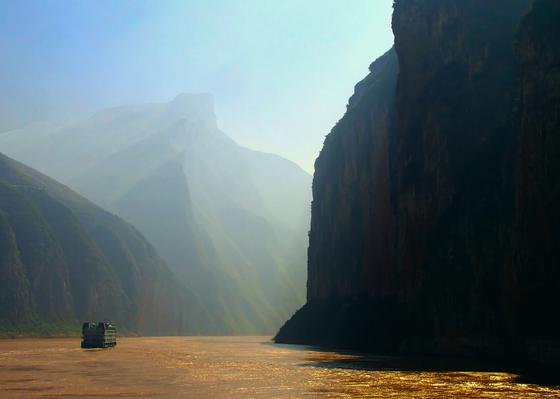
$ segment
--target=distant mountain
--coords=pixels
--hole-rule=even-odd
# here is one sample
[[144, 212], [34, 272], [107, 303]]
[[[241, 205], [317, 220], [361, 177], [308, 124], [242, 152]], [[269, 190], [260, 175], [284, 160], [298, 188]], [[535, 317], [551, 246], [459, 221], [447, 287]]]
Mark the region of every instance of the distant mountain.
[[180, 279], [203, 301], [216, 324], [210, 323], [220, 333], [272, 333], [305, 299], [305, 269], [311, 182], [311, 177], [295, 164], [278, 156], [251, 150], [237, 144], [217, 128], [211, 96], [205, 95], [188, 95], [182, 94], [169, 103], [121, 107], [100, 112], [91, 118], [73, 125], [52, 130], [26, 129], [0, 134], [0, 149], [10, 155], [37, 168], [69, 185], [91, 200], [116, 213], [136, 226], [154, 245]]
[[116, 323], [121, 331], [148, 334], [195, 334], [207, 318], [199, 301], [181, 285], [152, 247], [135, 228], [121, 219], [103, 210], [61, 184], [28, 167], [0, 154], [0, 332], [12, 331], [37, 332], [37, 328], [46, 328], [46, 332], [55, 333], [66, 325], [77, 327], [81, 320], [110, 320]]

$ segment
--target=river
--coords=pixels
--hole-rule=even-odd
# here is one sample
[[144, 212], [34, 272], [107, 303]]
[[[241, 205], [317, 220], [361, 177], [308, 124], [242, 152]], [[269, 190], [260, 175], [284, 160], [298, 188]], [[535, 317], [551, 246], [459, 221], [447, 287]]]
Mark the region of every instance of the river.
[[117, 348], [101, 350], [81, 350], [79, 339], [32, 339], [0, 340], [0, 398], [190, 398], [415, 398], [560, 398], [560, 388], [521, 383], [516, 375], [495, 371], [436, 371], [431, 367], [424, 367], [416, 361], [413, 367], [394, 367], [395, 359], [324, 351], [306, 347], [271, 344], [269, 337], [158, 337], [154, 338], [120, 338]]

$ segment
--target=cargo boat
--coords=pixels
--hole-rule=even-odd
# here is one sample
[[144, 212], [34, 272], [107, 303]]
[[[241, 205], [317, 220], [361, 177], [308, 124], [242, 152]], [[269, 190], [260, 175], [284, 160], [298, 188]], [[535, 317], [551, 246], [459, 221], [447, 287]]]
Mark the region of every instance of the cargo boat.
[[108, 322], [84, 322], [82, 326], [82, 337], [81, 348], [107, 348], [116, 346], [116, 327]]

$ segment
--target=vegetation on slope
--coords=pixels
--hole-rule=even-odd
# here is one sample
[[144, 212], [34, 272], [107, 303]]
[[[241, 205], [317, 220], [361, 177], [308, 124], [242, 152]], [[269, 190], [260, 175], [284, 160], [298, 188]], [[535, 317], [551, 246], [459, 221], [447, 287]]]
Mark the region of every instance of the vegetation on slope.
[[3, 333], [27, 333], [34, 331], [49, 334], [69, 331], [69, 326], [78, 327], [81, 320], [112, 320], [124, 331], [148, 334], [161, 334], [196, 333], [203, 314], [200, 310], [201, 306], [176, 280], [165, 264], [139, 232], [121, 219], [104, 211], [57, 182], [0, 154], [0, 283], [1, 301], [0, 316]]

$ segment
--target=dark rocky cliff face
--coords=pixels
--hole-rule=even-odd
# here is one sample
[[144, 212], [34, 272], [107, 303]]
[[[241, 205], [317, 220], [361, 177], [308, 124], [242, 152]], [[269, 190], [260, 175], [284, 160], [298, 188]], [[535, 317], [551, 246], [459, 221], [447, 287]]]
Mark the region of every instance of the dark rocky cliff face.
[[371, 65], [371, 73], [356, 86], [355, 93], [349, 102], [346, 114], [327, 137], [320, 155], [315, 164], [316, 172], [314, 177], [312, 210], [313, 218], [310, 234], [308, 296], [309, 301], [326, 299], [332, 297], [347, 297], [379, 290], [389, 286], [390, 275], [382, 275], [383, 265], [389, 264], [393, 255], [391, 248], [394, 214], [391, 204], [392, 181], [391, 176], [391, 160], [394, 156], [394, 144], [391, 133], [393, 125], [393, 105], [398, 65], [395, 51], [391, 50]]
[[396, 3], [393, 24], [396, 39], [395, 44], [401, 68], [397, 90], [398, 138], [397, 185], [398, 211], [397, 269], [401, 270], [399, 301], [415, 306], [422, 304], [421, 314], [428, 312], [432, 326], [431, 333], [440, 343], [467, 340], [474, 346], [487, 344], [476, 340], [503, 337], [507, 330], [506, 319], [497, 314], [497, 309], [506, 309], [504, 298], [510, 290], [505, 277], [506, 270], [511, 261], [509, 254], [513, 201], [511, 163], [514, 138], [513, 102], [516, 94], [517, 65], [513, 49], [514, 30], [531, 1], [472, 1], [464, 2], [403, 0]]
[[275, 337], [278, 342], [284, 342], [355, 346], [379, 349], [377, 343], [390, 341], [395, 329], [375, 328], [395, 308], [390, 306], [398, 288], [397, 270], [391, 266], [395, 261], [396, 211], [393, 195], [396, 187], [394, 166], [396, 159], [395, 93], [399, 68], [395, 51], [391, 50], [371, 65], [369, 75], [356, 85], [354, 94], [349, 101], [347, 112], [327, 137], [320, 155], [316, 161], [313, 185], [312, 219], [309, 241], [308, 266], [307, 303], [285, 324]]
[[558, 306], [558, 293], [560, 289], [560, 252], [560, 210], [558, 206], [560, 196], [560, 2], [553, 0], [536, 1], [532, 10], [523, 21], [518, 32], [516, 48], [521, 64], [521, 82], [519, 108], [519, 147], [516, 154], [516, 194], [515, 265], [514, 272], [518, 274], [514, 281], [520, 290], [513, 304], [520, 309], [520, 332], [525, 336], [536, 339], [560, 338], [560, 323], [556, 317], [552, 317]]
[[[551, 309], [559, 303], [552, 293], [557, 292], [557, 215], [555, 204], [559, 159], [552, 132], [558, 132], [558, 32], [553, 15], [558, 7], [555, 2], [539, 2], [528, 15], [533, 0], [487, 1], [399, 0], [395, 4], [393, 23], [396, 56], [390, 73], [375, 73], [375, 65], [389, 65], [390, 52], [374, 65], [374, 72], [360, 84], [346, 114], [329, 135], [316, 165], [309, 254], [308, 303], [278, 332], [277, 341], [352, 346], [380, 351], [459, 353], [501, 355], [521, 347], [520, 342], [535, 338], [558, 338], [554, 322], [549, 322]], [[548, 6], [549, 19], [538, 22], [538, 11]], [[373, 78], [383, 79], [384, 84], [369, 85]]]

